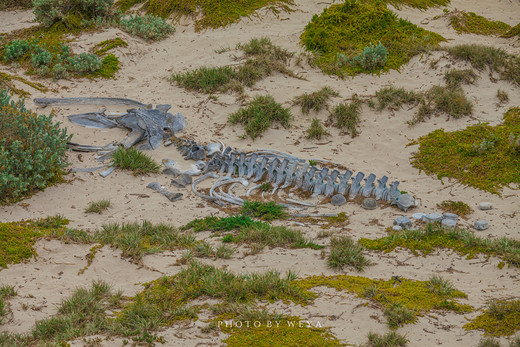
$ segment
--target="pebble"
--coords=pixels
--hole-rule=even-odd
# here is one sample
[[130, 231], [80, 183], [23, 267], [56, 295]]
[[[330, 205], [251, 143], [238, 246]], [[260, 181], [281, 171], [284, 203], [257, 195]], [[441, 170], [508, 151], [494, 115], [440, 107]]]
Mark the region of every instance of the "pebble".
[[474, 228], [477, 230], [484, 230], [488, 229], [489, 225], [487, 220], [477, 220], [474, 224]]
[[365, 198], [362, 203], [361, 206], [363, 208], [367, 210], [372, 210], [376, 209], [378, 205], [376, 200], [372, 198]]
[[331, 200], [331, 204], [334, 206], [340, 206], [344, 205], [347, 201], [344, 195], [341, 194], [337, 194], [333, 196]]
[[392, 228], [393, 231], [401, 231], [403, 228], [402, 227], [398, 225], [394, 225]]
[[479, 209], [482, 210], [488, 210], [492, 209], [492, 204], [489, 202], [481, 202], [479, 205]]
[[412, 219], [419, 220], [423, 220], [424, 216], [426, 216], [426, 214], [424, 213], [415, 213], [412, 215]]
[[397, 225], [404, 229], [407, 229], [411, 227], [412, 225], [412, 223], [410, 219], [406, 216], [400, 216], [402, 217], [397, 217], [394, 221], [394, 226]]
[[441, 223], [442, 226], [447, 228], [451, 228], [451, 229], [455, 228], [457, 223], [456, 220], [450, 219], [443, 219]]
[[425, 215], [423, 219], [426, 222], [434, 223], [435, 222], [441, 222], [442, 218], [442, 215], [438, 213], [432, 213]]
[[443, 213], [443, 220], [452, 220], [457, 221], [458, 219], [458, 215], [453, 213]]

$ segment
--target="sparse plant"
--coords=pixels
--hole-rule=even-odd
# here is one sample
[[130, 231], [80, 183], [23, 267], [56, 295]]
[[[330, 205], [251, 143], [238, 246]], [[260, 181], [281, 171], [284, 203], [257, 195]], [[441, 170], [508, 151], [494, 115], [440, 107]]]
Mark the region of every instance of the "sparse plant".
[[326, 136], [329, 136], [330, 134], [323, 126], [319, 120], [320, 119], [314, 118], [313, 118], [310, 126], [307, 130], [307, 138], [310, 139], [314, 139], [319, 140]]
[[422, 102], [412, 121], [408, 122], [411, 125], [421, 122], [435, 114], [446, 114], [450, 118], [458, 119], [468, 115], [471, 115], [473, 111], [473, 104], [469, 101], [460, 87], [445, 87], [436, 85], [432, 87], [425, 95], [425, 101]]
[[368, 347], [404, 347], [408, 344], [408, 339], [404, 336], [394, 331], [392, 331], [385, 334], [381, 334], [369, 332], [368, 337]]
[[221, 245], [216, 249], [215, 256], [216, 258], [229, 259], [236, 251], [236, 249], [232, 247], [230, 247], [226, 245]]
[[427, 288], [432, 292], [442, 296], [448, 296], [452, 295], [455, 290], [455, 289], [450, 281], [443, 278], [442, 277], [437, 275], [434, 275], [430, 277], [430, 278], [426, 283]]
[[284, 207], [274, 202], [267, 202], [267, 203], [255, 201], [249, 201], [245, 200], [240, 212], [243, 215], [261, 219], [261, 220], [270, 221], [278, 219], [283, 219], [287, 217], [287, 213], [284, 211]]
[[115, 14], [113, 10], [113, 0], [34, 0], [33, 4], [34, 8], [34, 13], [37, 21], [43, 24], [44, 26], [49, 27], [56, 23], [62, 23], [67, 29], [76, 29], [82, 26], [82, 22], [89, 21], [93, 21], [101, 19], [107, 19], [113, 17]]
[[448, 87], [453, 88], [460, 87], [461, 84], [474, 84], [474, 83], [478, 77], [472, 69], [456, 70], [458, 69], [451, 69], [445, 73], [444, 79]]
[[170, 34], [175, 32], [175, 28], [162, 18], [150, 14], [142, 16], [138, 15], [128, 17], [128, 19], [124, 18], [121, 19], [119, 24], [123, 30], [128, 32], [132, 35], [140, 37], [144, 39], [153, 41], [162, 40]]
[[339, 93], [329, 87], [324, 87], [319, 90], [315, 92], [311, 93], [306, 93], [295, 98], [293, 102], [296, 105], [300, 105], [302, 113], [308, 114], [311, 109], [317, 112], [321, 111], [326, 106], [329, 99], [335, 96], [339, 96]]
[[364, 267], [372, 264], [363, 254], [364, 248], [347, 236], [341, 236], [337, 237], [333, 237], [330, 242], [331, 249], [327, 259], [327, 263], [329, 267], [339, 269], [341, 270], [344, 266], [351, 266], [358, 271], [363, 271]]
[[408, 91], [403, 88], [398, 88], [394, 86], [380, 88], [380, 90], [376, 92], [376, 98], [377, 104], [374, 103], [374, 107], [375, 107], [377, 111], [381, 111], [386, 108], [393, 110], [397, 110], [402, 107], [403, 104], [414, 104], [416, 105], [424, 99], [423, 93], [418, 92]]
[[337, 127], [344, 132], [350, 133], [352, 137], [357, 136], [358, 132], [357, 127], [360, 122], [359, 116], [361, 111], [361, 101], [355, 94], [352, 99], [351, 103], [347, 104], [339, 104], [333, 108], [328, 121], [333, 124]]
[[112, 158], [112, 162], [114, 166], [119, 168], [123, 170], [127, 170], [132, 171], [134, 176], [141, 175], [149, 173], [158, 173], [160, 169], [160, 165], [156, 162], [148, 155], [132, 147], [128, 148], [119, 147], [113, 154]]
[[487, 337], [489, 338], [482, 338], [479, 342], [478, 346], [476, 347], [499, 347], [501, 346], [499, 341], [491, 337]]
[[486, 335], [497, 336], [510, 336], [520, 330], [520, 300], [495, 300], [489, 302], [485, 311], [463, 327], [467, 330], [472, 330], [479, 329], [485, 331]]
[[449, 17], [451, 26], [459, 33], [472, 33], [480, 35], [500, 35], [504, 34], [510, 30], [512, 26], [500, 21], [489, 20], [484, 17], [471, 12], [461, 11], [455, 10], [450, 13]]
[[507, 92], [501, 89], [498, 89], [497, 92], [496, 96], [498, 100], [498, 105], [501, 106], [509, 102], [509, 96]]
[[395, 329], [405, 324], [415, 322], [416, 320], [416, 316], [414, 310], [408, 308], [400, 303], [395, 303], [385, 309], [384, 314], [387, 319], [387, 323], [390, 328]]
[[266, 96], [257, 96], [247, 106], [232, 114], [228, 118], [229, 122], [233, 124], [243, 124], [245, 127], [246, 134], [254, 140], [269, 128], [272, 123], [276, 122], [280, 124], [285, 128], [289, 128], [292, 117], [290, 110], [277, 103], [272, 96], [268, 95]]
[[375, 298], [379, 293], [379, 291], [377, 285], [373, 284], [372, 285], [365, 287], [363, 291], [363, 297], [370, 298]]
[[111, 204], [110, 200], [103, 199], [105, 200], [101, 200], [94, 202], [90, 202], [88, 206], [85, 210], [85, 213], [96, 213], [100, 214], [111, 206]]

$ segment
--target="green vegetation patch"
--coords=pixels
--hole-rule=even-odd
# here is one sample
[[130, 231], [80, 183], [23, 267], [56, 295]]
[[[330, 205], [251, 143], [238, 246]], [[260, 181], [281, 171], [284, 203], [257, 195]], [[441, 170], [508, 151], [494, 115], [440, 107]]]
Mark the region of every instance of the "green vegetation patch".
[[180, 232], [170, 225], [160, 224], [153, 224], [147, 221], [140, 223], [127, 223], [119, 224], [115, 223], [103, 225], [101, 229], [97, 230], [94, 235], [94, 240], [103, 244], [107, 244], [122, 249], [122, 257], [127, 257], [137, 262], [141, 260], [144, 255], [151, 254], [166, 250], [171, 250], [179, 248], [189, 248], [194, 246], [196, 242], [195, 238], [192, 234]]
[[389, 86], [391, 87], [384, 87], [377, 91], [375, 97], [375, 102], [373, 101], [374, 106], [377, 111], [382, 111], [383, 109], [387, 109], [395, 111], [401, 108], [405, 104], [414, 104], [416, 105], [425, 99], [423, 93], [412, 91], [408, 91], [401, 87]]
[[412, 165], [418, 169], [423, 170], [430, 175], [436, 175], [440, 180], [444, 177], [454, 178], [467, 185], [499, 195], [502, 187], [520, 183], [520, 108], [516, 107], [508, 110], [504, 115], [504, 124], [493, 127], [486, 124], [470, 126], [463, 130], [448, 132], [438, 129], [418, 139], [419, 149], [412, 158]]
[[132, 147], [130, 148], [119, 147], [113, 154], [112, 158], [112, 162], [114, 166], [123, 170], [127, 170], [132, 171], [133, 175], [136, 176], [151, 173], [159, 173], [160, 169], [160, 165], [156, 162], [148, 155]]
[[446, 6], [446, 5], [450, 4], [450, 0], [385, 0], [385, 2], [393, 6], [398, 9], [402, 7], [410, 7], [425, 10], [429, 8], [436, 7]]
[[[376, 73], [393, 69], [398, 69], [415, 55], [429, 47], [436, 46], [445, 39], [438, 34], [430, 32], [418, 27], [410, 22], [399, 18], [381, 2], [347, 0], [345, 3], [333, 5], [323, 11], [322, 15], [315, 15], [301, 36], [301, 41], [305, 48], [315, 55], [317, 65], [326, 73], [341, 75], [353, 75], [365, 72]], [[360, 64], [344, 64], [354, 58], [361, 59]], [[387, 56], [383, 60], [384, 52], [383, 47], [387, 52]]]
[[30, 81], [18, 76], [2, 72], [0, 72], [0, 90], [9, 89], [13, 94], [17, 94], [21, 97], [25, 97], [30, 95], [30, 93], [21, 88], [17, 88], [14, 81], [18, 81], [23, 83], [41, 92], [45, 92], [49, 89], [40, 83]]
[[25, 260], [37, 256], [36, 252], [33, 247], [35, 243], [39, 238], [64, 231], [64, 227], [69, 221], [59, 216], [45, 218], [47, 219], [5, 223], [0, 223], [0, 268], [6, 268], [8, 264], [19, 263]]
[[491, 301], [484, 313], [478, 316], [463, 327], [467, 330], [484, 330], [486, 335], [499, 336], [509, 336], [520, 330], [520, 300], [513, 300], [507, 301], [505, 300]]
[[88, 206], [85, 210], [86, 213], [95, 213], [102, 214], [102, 212], [108, 209], [111, 205], [111, 201], [109, 200], [104, 199], [102, 200], [97, 201], [93, 202], [90, 202]]
[[513, 266], [520, 267], [520, 240], [505, 238], [487, 239], [476, 236], [471, 232], [459, 229], [447, 229], [437, 225], [427, 224], [424, 230], [405, 230], [393, 233], [386, 237], [374, 239], [361, 238], [358, 242], [368, 249], [389, 252], [398, 247], [406, 248], [416, 255], [420, 252], [424, 255], [431, 253], [434, 249], [445, 248], [454, 249], [459, 255], [467, 255], [468, 260], [478, 254], [491, 255], [499, 257]]
[[64, 168], [68, 165], [65, 156], [66, 144], [72, 136], [67, 135], [66, 129], [60, 128], [60, 123], [53, 123], [53, 116], [37, 115], [26, 109], [23, 100], [13, 101], [7, 90], [0, 89], [0, 143], [0, 203], [4, 203], [18, 199], [29, 194], [37, 189], [42, 189], [61, 180]]
[[254, 140], [268, 129], [272, 123], [278, 123], [285, 128], [289, 128], [292, 115], [289, 108], [285, 108], [280, 104], [276, 102], [272, 96], [267, 95], [265, 96], [257, 96], [245, 107], [234, 113], [229, 115], [228, 121], [233, 124], [237, 124], [239, 123], [244, 125], [246, 134]]
[[310, 126], [307, 130], [307, 136], [305, 136], [309, 139], [314, 139], [319, 140], [323, 138], [323, 137], [330, 136], [330, 134], [323, 126], [319, 119], [315, 118], [313, 118]]
[[118, 47], [127, 47], [128, 43], [122, 39], [118, 37], [116, 37], [116, 38], [103, 41], [95, 45], [93, 48], [94, 53], [100, 56], [101, 56], [105, 55], [108, 51], [114, 49]]
[[147, 12], [165, 19], [173, 15], [176, 19], [184, 15], [195, 19], [195, 30], [199, 31], [206, 28], [217, 28], [226, 26], [238, 21], [243, 17], [247, 17], [253, 14], [257, 10], [261, 8], [266, 7], [276, 13], [282, 10], [290, 12], [290, 5], [294, 5], [292, 0], [247, 0], [238, 2], [231, 0], [199, 0], [195, 1], [189, 0], [119, 0], [118, 5], [122, 10], [126, 10], [135, 5], [143, 2]]
[[[1, 286], [0, 287], [0, 324], [2, 323], [3, 317], [3, 316], [9, 312], [9, 307], [5, 300], [7, 300], [17, 295], [14, 286], [8, 285], [3, 285]], [[0, 341], [1, 343], [1, 338]]]
[[459, 45], [447, 48], [446, 51], [457, 60], [467, 61], [475, 68], [480, 71], [481, 71], [487, 67], [492, 72], [498, 73], [501, 79], [509, 81], [517, 85], [520, 85], [520, 57], [512, 55], [501, 49], [477, 44], [468, 44], [464, 45]]
[[312, 93], [306, 93], [299, 96], [294, 99], [293, 104], [301, 106], [301, 110], [303, 114], [308, 114], [310, 110], [317, 112], [321, 111], [327, 104], [331, 97], [339, 96], [339, 93], [329, 87], [324, 87], [319, 90]]
[[[259, 327], [243, 327], [241, 328], [233, 327], [221, 330], [231, 335], [223, 341], [227, 346], [234, 347], [240, 347], [257, 346], [261, 347], [282, 346], [321, 346], [326, 347], [343, 346], [328, 330], [318, 327], [316, 327], [317, 323], [310, 321], [305, 321], [298, 317], [285, 317], [268, 323], [273, 324], [269, 327], [267, 322], [263, 322]], [[255, 322], [262, 322], [256, 319]]]
[[28, 8], [32, 7], [32, 0], [3, 0], [0, 4], [0, 10], [7, 10], [21, 8]]
[[233, 231], [236, 233], [224, 235], [223, 241], [249, 245], [254, 252], [257, 253], [266, 246], [273, 247], [307, 248], [316, 249], [324, 248], [306, 238], [300, 230], [291, 229], [284, 226], [274, 226], [268, 223], [252, 220], [248, 215], [240, 215], [225, 217], [207, 217], [203, 219], [196, 219], [190, 222], [180, 230], [187, 230], [191, 229], [196, 232], [209, 230], [214, 232]]
[[405, 347], [409, 340], [404, 336], [394, 331], [391, 331], [385, 334], [381, 334], [370, 332], [368, 335], [368, 347]]
[[[453, 299], [464, 298], [468, 296], [461, 291], [454, 289], [448, 292], [440, 292], [432, 288], [432, 278], [428, 281], [417, 281], [406, 279], [401, 277], [388, 280], [377, 280], [364, 277], [343, 275], [327, 276], [311, 276], [295, 282], [304, 290], [308, 290], [315, 287], [324, 286], [335, 289], [339, 291], [346, 291], [355, 294], [359, 297], [369, 299], [375, 302], [385, 309], [385, 314], [389, 320], [390, 327], [396, 327], [405, 323], [410, 323], [415, 321], [417, 316], [432, 310], [446, 310], [458, 312], [467, 312], [472, 311], [472, 307], [465, 304], [461, 304]], [[403, 316], [408, 318], [402, 320]]]
[[506, 38], [510, 38], [516, 36], [520, 36], [520, 23], [519, 23], [513, 27], [507, 32], [500, 37]]
[[465, 217], [472, 212], [472, 210], [469, 205], [461, 201], [458, 201], [446, 200], [437, 205], [437, 207], [441, 209], [443, 212], [452, 213], [456, 214], [461, 217]]
[[224, 92], [231, 91], [242, 93], [245, 87], [252, 87], [257, 81], [277, 72], [296, 78], [300, 78], [287, 67], [289, 60], [294, 54], [273, 44], [270, 39], [265, 36], [259, 39], [255, 38], [244, 44], [240, 44], [236, 47], [242, 50], [245, 56], [245, 62], [236, 66], [206, 67], [202, 67], [179, 74], [173, 74], [170, 79], [188, 90], [193, 90], [209, 94], [217, 92]]
[[502, 35], [508, 32], [511, 28], [511, 26], [503, 22], [499, 21], [490, 20], [484, 17], [471, 12], [454, 10], [450, 15], [450, 23], [455, 30], [459, 33], [471, 33], [481, 35]]
[[245, 201], [240, 211], [241, 214], [247, 216], [267, 221], [270, 221], [278, 219], [283, 219], [287, 218], [287, 214], [284, 210], [284, 207], [272, 201], [267, 203], [263, 202], [253, 201]]
[[161, 18], [153, 15], [146, 15], [142, 16], [136, 15], [128, 18], [121, 18], [119, 22], [120, 28], [134, 36], [137, 36], [150, 41], [157, 41], [165, 38], [176, 31], [174, 27]]

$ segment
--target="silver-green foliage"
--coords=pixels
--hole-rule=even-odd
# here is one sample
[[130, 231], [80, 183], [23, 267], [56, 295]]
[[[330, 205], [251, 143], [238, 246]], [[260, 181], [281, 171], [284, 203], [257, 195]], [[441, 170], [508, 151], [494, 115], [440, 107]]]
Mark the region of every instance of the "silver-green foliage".
[[36, 20], [46, 26], [51, 26], [55, 23], [60, 22], [68, 23], [71, 15], [75, 16], [84, 21], [88, 21], [92, 20], [97, 21], [101, 18], [108, 18], [114, 15], [113, 6], [115, 1], [111, 0], [34, 0], [33, 4]]
[[120, 19], [120, 27], [131, 34], [145, 39], [154, 41], [163, 39], [175, 31], [174, 27], [163, 19], [152, 15], [147, 15], [141, 16], [138, 15], [127, 18]]
[[368, 47], [367, 45], [364, 49], [360, 54], [351, 58], [348, 57], [344, 54], [338, 54], [337, 58], [339, 65], [344, 66], [344, 65], [359, 66], [365, 71], [369, 71], [384, 67], [387, 61], [388, 51], [384, 45], [383, 46], [380, 41], [377, 46], [370, 43]]
[[4, 59], [8, 61], [15, 60], [20, 57], [24, 55], [25, 53], [33, 48], [33, 44], [30, 42], [26, 40], [14, 40], [5, 46]]
[[41, 189], [60, 178], [62, 170], [67, 164], [65, 156], [66, 144], [71, 136], [67, 135], [66, 129], [60, 129], [59, 124], [52, 122], [52, 116], [36, 115], [26, 109], [23, 100], [16, 102], [12, 100], [8, 91], [3, 88], [0, 92], [0, 149], [0, 195], [0, 202], [18, 198], [36, 188]]
[[69, 58], [69, 63], [72, 71], [80, 74], [85, 73], [93, 72], [100, 69], [103, 64], [101, 59], [97, 56], [91, 53], [85, 53], [85, 52], [75, 56]]

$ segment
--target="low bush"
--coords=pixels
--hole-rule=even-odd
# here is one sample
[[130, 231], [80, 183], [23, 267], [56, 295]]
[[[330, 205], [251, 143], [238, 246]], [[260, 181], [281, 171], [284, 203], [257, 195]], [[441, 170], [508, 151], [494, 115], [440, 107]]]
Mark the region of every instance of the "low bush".
[[175, 28], [163, 19], [152, 15], [146, 15], [142, 16], [136, 15], [129, 18], [124, 18], [120, 20], [120, 25], [123, 30], [128, 32], [132, 35], [140, 37], [144, 39], [153, 41], [162, 40], [170, 34], [175, 32]]
[[45, 26], [49, 27], [57, 23], [61, 23], [70, 29], [76, 29], [82, 26], [85, 21], [88, 21], [111, 18], [115, 15], [113, 8], [114, 0], [34, 0], [33, 3], [36, 20]]
[[26, 109], [23, 100], [16, 102], [12, 100], [8, 90], [0, 89], [0, 96], [0, 140], [0, 188], [0, 201], [4, 203], [13, 199], [18, 199], [36, 189], [43, 189], [49, 185], [57, 182], [61, 179], [63, 170], [68, 164], [65, 155], [67, 142], [71, 137], [65, 129], [60, 128], [59, 123], [54, 123], [51, 116], [37, 115]]

